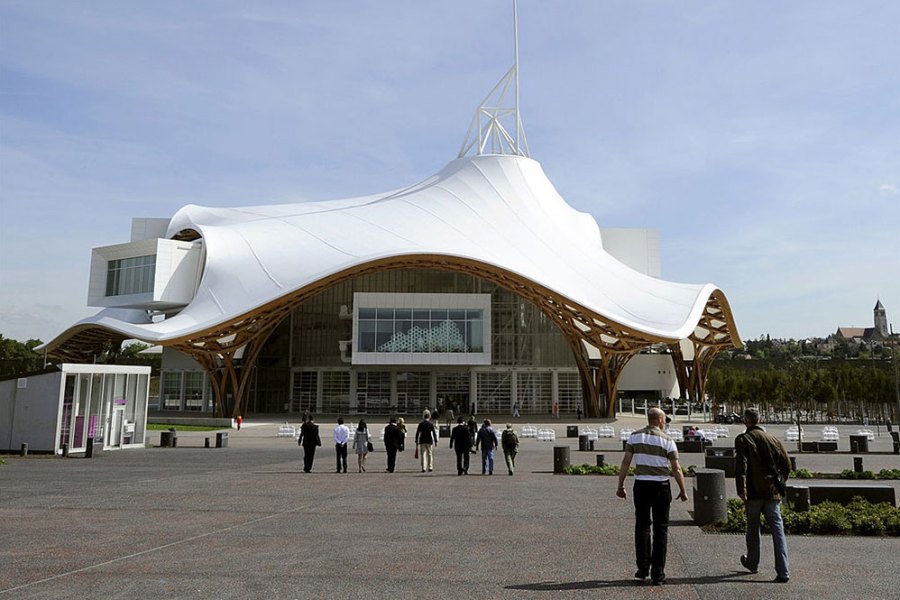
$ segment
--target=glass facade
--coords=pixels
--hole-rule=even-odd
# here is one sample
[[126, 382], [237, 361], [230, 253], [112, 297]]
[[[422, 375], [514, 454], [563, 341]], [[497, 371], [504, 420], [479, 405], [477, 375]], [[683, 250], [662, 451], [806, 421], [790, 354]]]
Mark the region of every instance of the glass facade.
[[[557, 327], [538, 309], [516, 293], [472, 275], [424, 268], [376, 272], [339, 283], [298, 304], [268, 339], [261, 351], [250, 384], [246, 411], [254, 413], [302, 412], [419, 415], [424, 408], [470, 412], [475, 402], [479, 413], [509, 413], [517, 400], [522, 414], [542, 414], [550, 411], [557, 388], [562, 412], [573, 411], [581, 399], [580, 380], [570, 347]], [[161, 407], [166, 410], [195, 410], [201, 401], [197, 382], [178, 371], [163, 372], [161, 383]], [[440, 307], [440, 297], [430, 306], [416, 306], [414, 295], [489, 295], [490, 316], [481, 308]], [[393, 306], [356, 306], [358, 330], [354, 341], [354, 297], [355, 293], [390, 294], [398, 298]], [[458, 364], [439, 356], [437, 362], [417, 363], [415, 354], [457, 356], [480, 352], [486, 356], [489, 348], [490, 364]], [[353, 341], [359, 350], [385, 356], [384, 363], [353, 364]], [[208, 412], [212, 410], [211, 394], [207, 384], [202, 401]], [[490, 322], [490, 340], [484, 336]]]
[[357, 351], [362, 352], [442, 353], [451, 352], [482, 352], [484, 345], [484, 310], [441, 309], [376, 308], [359, 307]]
[[88, 439], [92, 438], [94, 443], [106, 448], [143, 444], [145, 439], [145, 426], [149, 376], [141, 373], [67, 373], [65, 379], [59, 445], [67, 444], [70, 451], [82, 451], [86, 448]]
[[156, 255], [141, 256], [119, 259], [109, 261], [107, 267], [106, 296], [113, 296], [148, 293], [153, 291], [156, 263]]

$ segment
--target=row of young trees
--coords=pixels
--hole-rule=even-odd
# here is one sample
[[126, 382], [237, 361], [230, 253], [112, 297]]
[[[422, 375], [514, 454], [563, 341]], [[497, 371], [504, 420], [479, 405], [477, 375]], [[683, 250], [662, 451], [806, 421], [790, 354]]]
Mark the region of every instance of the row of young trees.
[[[11, 338], [7, 338], [0, 334], [0, 378], [7, 377], [16, 377], [40, 371], [46, 367], [54, 366], [58, 361], [50, 357], [45, 361], [44, 353], [34, 350], [44, 342], [38, 339], [32, 339], [22, 342]], [[140, 355], [141, 351], [150, 347], [146, 344], [134, 342], [121, 348], [112, 348], [95, 357], [95, 362], [111, 364], [130, 364], [149, 365], [154, 369], [154, 373], [158, 374], [160, 363], [160, 355]]]
[[713, 403], [740, 413], [745, 406], [757, 406], [769, 421], [797, 421], [815, 423], [840, 422], [869, 422], [899, 421], [893, 367], [890, 361], [880, 361], [876, 364], [865, 361], [824, 361], [820, 363], [798, 360], [783, 366], [768, 363], [760, 366], [759, 361], [726, 361], [716, 362], [708, 377], [706, 390]]

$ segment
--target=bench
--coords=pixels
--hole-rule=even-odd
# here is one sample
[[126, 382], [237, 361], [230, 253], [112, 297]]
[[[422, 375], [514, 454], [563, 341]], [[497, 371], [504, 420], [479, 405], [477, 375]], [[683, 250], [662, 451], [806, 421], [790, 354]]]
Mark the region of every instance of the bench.
[[819, 453], [820, 452], [835, 452], [838, 448], [838, 443], [835, 441], [815, 441], [807, 442], [801, 442], [801, 452]]
[[894, 487], [881, 485], [813, 485], [803, 486], [788, 484], [786, 488], [786, 497], [790, 499], [803, 495], [803, 489], [809, 489], [809, 500], [811, 505], [816, 505], [826, 501], [836, 502], [842, 505], [848, 505], [856, 497], [862, 497], [871, 504], [888, 503], [896, 507], [896, 495]]
[[679, 453], [703, 453], [704, 445], [703, 441], [697, 440], [688, 440], [675, 443]]

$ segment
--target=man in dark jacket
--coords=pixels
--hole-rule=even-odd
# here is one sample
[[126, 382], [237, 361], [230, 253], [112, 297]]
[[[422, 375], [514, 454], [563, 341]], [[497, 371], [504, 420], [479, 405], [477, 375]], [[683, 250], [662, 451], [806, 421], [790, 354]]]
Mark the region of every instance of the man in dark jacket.
[[387, 457], [387, 472], [393, 473], [395, 469], [397, 452], [401, 449], [404, 443], [404, 435], [401, 429], [398, 427], [396, 417], [391, 417], [388, 424], [385, 429], [384, 434], [384, 441]]
[[316, 447], [321, 445], [318, 425], [314, 423], [314, 417], [310, 414], [300, 427], [300, 436], [298, 439], [298, 445], [302, 446], [304, 450], [304, 472], [309, 473], [312, 468]]
[[785, 583], [790, 579], [786, 540], [780, 506], [785, 483], [790, 473], [790, 461], [786, 450], [780, 440], [768, 433], [759, 426], [759, 412], [754, 408], [747, 408], [744, 413], [744, 422], [747, 429], [735, 439], [736, 461], [736, 484], [738, 496], [745, 501], [747, 525], [746, 536], [747, 554], [740, 557], [741, 564], [752, 573], [757, 573], [760, 556], [760, 516], [763, 512], [772, 532], [777, 582]]
[[480, 448], [482, 455], [482, 475], [488, 474], [492, 476], [494, 465], [494, 456], [498, 443], [497, 435], [491, 426], [491, 420], [485, 419], [481, 428], [476, 437], [476, 445]]
[[472, 446], [472, 442], [468, 428], [464, 422], [464, 418], [461, 416], [457, 418], [457, 425], [452, 429], [450, 440], [450, 448], [454, 449], [456, 453], [458, 476], [468, 474], [468, 470], [470, 461], [470, 453]]

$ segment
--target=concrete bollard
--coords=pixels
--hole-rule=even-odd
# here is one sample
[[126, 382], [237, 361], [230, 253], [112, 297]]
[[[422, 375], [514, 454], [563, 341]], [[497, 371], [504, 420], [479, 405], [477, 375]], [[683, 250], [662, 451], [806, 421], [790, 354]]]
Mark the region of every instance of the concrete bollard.
[[25, 458], [28, 454], [28, 444], [26, 443], [22, 443], [20, 449], [20, 456]]
[[554, 474], [562, 474], [570, 465], [570, 448], [567, 446], [556, 446], [553, 448], [554, 452]]
[[697, 469], [694, 478], [694, 518], [697, 525], [705, 525], [720, 522], [727, 521], [727, 509], [725, 479], [725, 472], [720, 469]]
[[853, 456], [854, 472], [857, 473], [862, 473], [864, 469], [863, 468], [863, 457], [859, 456]]

